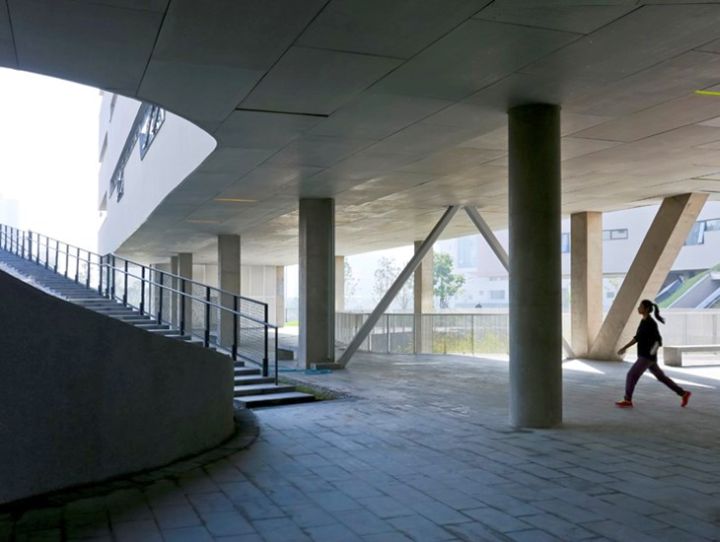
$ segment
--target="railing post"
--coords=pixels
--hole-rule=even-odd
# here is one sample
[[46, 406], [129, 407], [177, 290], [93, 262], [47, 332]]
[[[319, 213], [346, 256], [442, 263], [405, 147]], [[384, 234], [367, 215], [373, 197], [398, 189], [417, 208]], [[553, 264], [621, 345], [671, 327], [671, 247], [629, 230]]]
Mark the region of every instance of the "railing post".
[[103, 296], [102, 286], [103, 288], [103, 268], [104, 256], [98, 256], [99, 260], [98, 261], [98, 282], [98, 293]]
[[264, 347], [263, 370], [263, 376], [265, 377], [269, 376], [269, 370], [268, 343], [269, 339], [268, 320], [268, 306], [266, 303], [264, 306]]
[[76, 263], [75, 282], [79, 284], [79, 277], [80, 257], [80, 249], [79, 246], [76, 250]]
[[141, 288], [140, 311], [141, 316], [144, 314], [145, 300], [145, 292], [146, 272], [146, 268], [143, 264], [141, 267]]
[[237, 360], [238, 344], [238, 296], [234, 294], [233, 299], [233, 330], [232, 353], [232, 358], [235, 362]]
[[28, 247], [29, 257], [28, 259], [32, 262], [33, 243], [32, 240], [32, 231], [28, 230]]
[[116, 260], [115, 255], [111, 255], [112, 268], [110, 272], [111, 290], [111, 299], [115, 300], [116, 292], [115, 280], [116, 278]]
[[23, 233], [21, 237], [21, 253], [20, 255], [24, 260], [25, 256], [25, 245], [26, 237], [24, 233]]
[[160, 271], [159, 280], [158, 303], [157, 315], [157, 319], [158, 323], [162, 322], [163, 295], [164, 285], [164, 272]]
[[206, 300], [205, 309], [205, 322], [204, 341], [204, 345], [206, 348], [209, 347], [210, 341], [210, 310], [211, 290], [208, 285], [206, 288], [205, 302]]
[[86, 251], [87, 258], [86, 261], [86, 286], [89, 290], [90, 287], [91, 267], [91, 253], [88, 251]]
[[[186, 291], [186, 279], [182, 277], [181, 281], [180, 304], [180, 334], [183, 335], [185, 334], [185, 324], [186, 326], [185, 317]], [[192, 328], [190, 333], [192, 335]]]
[[127, 295], [128, 285], [128, 262], [129, 261], [125, 260], [124, 265], [124, 283], [123, 300], [123, 304], [127, 306], [128, 293]]
[[275, 353], [275, 370], [274, 381], [275, 385], [278, 385], [278, 349], [279, 351], [278, 344], [278, 328], [274, 328], [275, 334], [274, 355]]
[[54, 268], [54, 272], [56, 273], [58, 272], [58, 268], [59, 248], [59, 241], [55, 240], [55, 247]]
[[69, 254], [70, 250], [69, 249], [69, 245], [65, 242], [66, 247], [65, 252], [65, 277], [67, 278], [69, 274]]

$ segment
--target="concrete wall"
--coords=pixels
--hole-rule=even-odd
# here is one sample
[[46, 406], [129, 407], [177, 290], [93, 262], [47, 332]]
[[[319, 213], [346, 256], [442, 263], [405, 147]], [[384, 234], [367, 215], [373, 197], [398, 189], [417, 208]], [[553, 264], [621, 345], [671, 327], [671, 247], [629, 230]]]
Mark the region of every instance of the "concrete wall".
[[160, 466], [180, 457], [214, 446], [230, 435], [233, 429], [232, 388], [233, 384], [231, 360], [207, 350], [154, 335], [48, 295], [0, 271], [0, 297], [3, 301], [0, 313], [0, 495], [0, 504], [70, 486], [101, 480], [121, 474]]

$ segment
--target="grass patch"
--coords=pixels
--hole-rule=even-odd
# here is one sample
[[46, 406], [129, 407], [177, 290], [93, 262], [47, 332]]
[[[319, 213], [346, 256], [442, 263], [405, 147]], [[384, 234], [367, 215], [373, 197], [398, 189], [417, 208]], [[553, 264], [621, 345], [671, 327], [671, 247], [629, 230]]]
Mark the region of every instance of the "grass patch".
[[299, 322], [298, 320], [295, 320], [291, 321], [285, 322], [284, 326], [287, 327], [299, 327]]
[[703, 278], [708, 275], [709, 271], [710, 270], [699, 273], [683, 283], [683, 285], [679, 288], [670, 296], [658, 305], [662, 308], [668, 308], [690, 289], [693, 286]]

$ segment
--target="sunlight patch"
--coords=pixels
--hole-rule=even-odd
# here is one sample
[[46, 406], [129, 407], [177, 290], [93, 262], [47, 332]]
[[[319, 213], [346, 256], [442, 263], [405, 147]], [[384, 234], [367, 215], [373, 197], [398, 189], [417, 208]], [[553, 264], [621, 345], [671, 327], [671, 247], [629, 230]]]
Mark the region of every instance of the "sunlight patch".
[[563, 369], [589, 373], [596, 374], [605, 374], [604, 372], [586, 363], [579, 360], [571, 360], [563, 363]]

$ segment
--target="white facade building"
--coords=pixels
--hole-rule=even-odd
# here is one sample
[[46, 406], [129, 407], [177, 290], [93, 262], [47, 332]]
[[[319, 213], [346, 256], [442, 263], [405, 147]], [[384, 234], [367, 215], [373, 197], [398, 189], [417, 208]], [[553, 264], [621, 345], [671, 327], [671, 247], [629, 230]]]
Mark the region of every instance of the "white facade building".
[[[449, 253], [453, 259], [456, 272], [466, 277], [466, 283], [451, 305], [455, 308], [474, 308], [480, 305], [484, 308], [507, 307], [509, 297], [507, 273], [480, 235], [471, 235], [438, 243], [437, 251]], [[609, 308], [658, 210], [655, 205], [603, 214], [603, 243], [604, 309]], [[674, 264], [666, 282], [668, 284], [678, 277], [689, 278], [720, 264], [720, 202], [708, 201]], [[563, 302], [567, 309], [569, 301], [570, 253], [570, 220], [563, 220], [562, 237]], [[508, 250], [508, 231], [504, 230], [495, 233], [503, 246]]]

